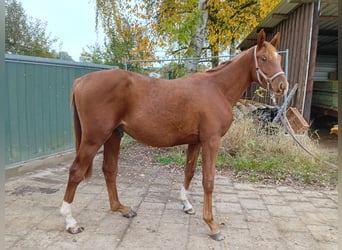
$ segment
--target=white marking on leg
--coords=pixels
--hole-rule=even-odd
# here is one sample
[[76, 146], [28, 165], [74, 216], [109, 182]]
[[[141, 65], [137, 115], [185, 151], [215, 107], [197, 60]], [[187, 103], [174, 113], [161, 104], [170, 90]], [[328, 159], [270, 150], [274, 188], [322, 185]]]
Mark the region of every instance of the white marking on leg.
[[63, 200], [62, 208], [61, 206], [60, 213], [65, 217], [66, 221], [66, 229], [72, 228], [76, 226], [77, 226], [77, 224], [76, 220], [72, 217], [71, 208], [70, 204], [64, 201]]
[[193, 207], [189, 201], [187, 197], [187, 195], [188, 191], [183, 187], [185, 186], [182, 186], [180, 194], [180, 197], [183, 204], [183, 211], [187, 211], [192, 209]]

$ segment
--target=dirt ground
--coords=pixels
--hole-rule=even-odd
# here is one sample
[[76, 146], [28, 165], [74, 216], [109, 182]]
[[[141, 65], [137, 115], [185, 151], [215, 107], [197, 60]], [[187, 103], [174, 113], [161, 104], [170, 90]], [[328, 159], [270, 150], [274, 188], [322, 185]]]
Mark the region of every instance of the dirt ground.
[[318, 138], [320, 148], [328, 153], [328, 154], [335, 155], [337, 156], [338, 152], [338, 136], [334, 134], [330, 134], [330, 132], [328, 129], [324, 128], [318, 132], [319, 136], [319, 140]]
[[317, 138], [319, 143], [319, 146], [329, 154], [338, 156], [337, 155], [338, 147], [338, 137], [336, 134], [332, 134], [331, 135], [330, 130], [333, 126], [338, 124], [338, 123], [337, 119], [329, 116], [324, 116], [317, 118], [313, 118], [313, 123], [311, 126], [311, 132], [319, 136], [313, 136], [313, 138]]

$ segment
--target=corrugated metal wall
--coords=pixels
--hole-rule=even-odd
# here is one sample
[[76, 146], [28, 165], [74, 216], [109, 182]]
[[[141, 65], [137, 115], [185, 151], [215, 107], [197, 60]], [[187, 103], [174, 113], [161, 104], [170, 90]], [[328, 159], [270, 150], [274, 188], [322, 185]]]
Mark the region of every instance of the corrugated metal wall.
[[5, 93], [0, 93], [7, 101], [7, 111], [5, 115], [5, 122], [6, 138], [5, 136], [6, 157], [5, 162], [6, 166], [14, 165], [24, 161], [60, 152], [70, 150], [74, 147], [74, 141], [72, 125], [72, 111], [70, 105], [70, 92], [74, 79], [80, 76], [93, 71], [114, 68], [106, 65], [99, 65], [70, 62], [52, 59], [39, 58], [24, 56], [10, 55], [6, 55], [5, 59], [6, 79], [7, 84]]
[[302, 111], [308, 79], [309, 61], [310, 57], [309, 53], [311, 44], [312, 32], [312, 22], [314, 6], [313, 2], [308, 4], [303, 4], [292, 13], [289, 18], [283, 21], [277, 26], [276, 26], [274, 32], [279, 31], [282, 35], [280, 46], [280, 48], [287, 48], [290, 52], [289, 57], [288, 80], [290, 84], [291, 89], [295, 83], [298, 83], [298, 89], [294, 101], [295, 105], [298, 110]]
[[332, 72], [336, 72], [337, 70], [338, 64], [338, 60], [337, 56], [331, 55], [317, 55], [314, 80], [317, 81], [324, 81], [329, 80], [329, 73]]

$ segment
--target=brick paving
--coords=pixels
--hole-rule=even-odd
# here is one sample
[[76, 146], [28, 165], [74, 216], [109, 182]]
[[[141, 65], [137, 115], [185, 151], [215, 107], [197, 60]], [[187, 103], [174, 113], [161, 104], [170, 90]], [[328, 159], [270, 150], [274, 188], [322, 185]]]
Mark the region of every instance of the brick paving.
[[137, 217], [128, 219], [110, 211], [104, 179], [101, 170], [102, 155], [97, 155], [94, 162], [94, 172], [91, 181], [80, 183], [72, 208], [73, 215], [81, 226], [85, 226], [85, 231], [77, 235], [71, 235], [66, 232], [64, 219], [59, 213], [68, 175], [68, 171], [72, 158], [68, 155], [56, 157], [52, 160], [41, 161], [39, 169], [34, 168], [29, 171], [8, 171], [8, 177], [5, 184], [5, 249], [214, 249], [325, 249], [330, 250], [337, 249], [337, 190], [317, 190], [297, 189], [293, 187], [236, 183], [226, 176], [216, 175], [213, 207], [215, 218], [226, 238], [218, 243], [208, 237], [209, 230], [202, 218], [203, 199], [200, 172], [196, 173], [191, 186], [190, 200], [196, 210], [196, 214], [192, 216], [184, 214], [181, 210], [182, 206], [179, 200], [179, 193], [184, 174], [151, 162], [148, 156], [143, 153], [135, 155], [134, 163], [126, 159], [132, 156], [123, 154], [120, 161], [118, 181], [118, 190], [122, 203], [132, 206], [138, 213]]

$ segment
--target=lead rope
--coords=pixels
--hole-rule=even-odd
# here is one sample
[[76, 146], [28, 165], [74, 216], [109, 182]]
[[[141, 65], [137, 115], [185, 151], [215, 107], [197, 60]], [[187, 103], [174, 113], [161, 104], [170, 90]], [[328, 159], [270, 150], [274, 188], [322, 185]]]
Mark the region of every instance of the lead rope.
[[[334, 164], [327, 161], [321, 159], [316, 155], [306, 148], [298, 139], [294, 134], [290, 124], [289, 123], [289, 122], [286, 115], [287, 99], [287, 94], [285, 94], [284, 97], [284, 104], [283, 104], [285, 108], [282, 111], [282, 115], [281, 113], [280, 118], [284, 127], [287, 132], [300, 147], [311, 156], [318, 161], [327, 165], [332, 168], [336, 168], [338, 167]], [[276, 100], [274, 94], [275, 93], [271, 93], [271, 98], [273, 103], [277, 106], [276, 104]]]

